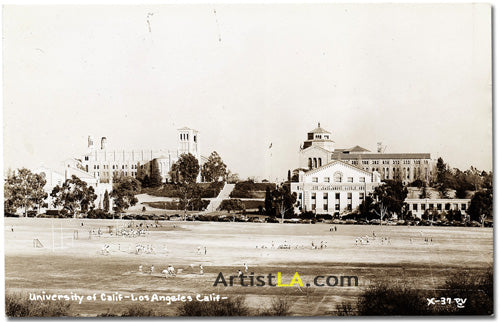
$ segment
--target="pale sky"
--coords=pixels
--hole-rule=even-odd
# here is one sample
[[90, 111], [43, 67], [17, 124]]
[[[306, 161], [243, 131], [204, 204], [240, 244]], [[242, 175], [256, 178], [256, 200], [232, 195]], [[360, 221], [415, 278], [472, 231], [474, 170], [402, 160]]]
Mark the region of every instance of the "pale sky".
[[259, 176], [285, 177], [288, 170], [298, 167], [298, 148], [318, 122], [333, 133], [336, 148], [360, 145], [374, 152], [378, 141], [387, 146], [386, 152], [430, 152], [433, 158], [441, 157], [452, 166], [464, 169], [472, 165], [482, 170], [492, 170], [491, 14], [489, 5], [449, 4], [392, 5], [294, 4], [256, 5], [192, 4], [185, 5], [135, 6], [5, 6], [3, 12], [4, 168], [48, 166], [58, 170], [63, 159], [80, 156], [86, 150], [87, 136], [107, 136], [109, 148], [152, 148], [177, 149], [177, 129], [186, 126], [199, 130], [202, 154], [207, 156], [216, 149], [231, 170], [242, 177]]

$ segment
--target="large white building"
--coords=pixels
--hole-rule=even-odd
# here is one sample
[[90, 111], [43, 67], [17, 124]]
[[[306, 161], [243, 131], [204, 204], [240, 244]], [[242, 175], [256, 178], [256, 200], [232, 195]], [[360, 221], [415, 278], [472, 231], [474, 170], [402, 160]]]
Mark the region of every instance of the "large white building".
[[291, 192], [297, 193], [297, 210], [308, 211], [312, 211], [318, 214], [339, 214], [353, 212], [366, 197], [374, 192], [375, 187], [381, 184], [380, 175], [376, 171], [370, 172], [340, 161], [332, 161], [328, 163], [306, 172], [302, 171], [299, 172], [299, 182], [291, 183]]
[[385, 179], [400, 180], [405, 184], [419, 179], [428, 182], [432, 179], [436, 162], [431, 159], [430, 153], [385, 153], [380, 143], [375, 154], [358, 145], [351, 148], [335, 148], [332, 133], [322, 128], [318, 122], [318, 127], [307, 133], [307, 139], [303, 144], [299, 152], [299, 182], [291, 183], [291, 191], [297, 193], [297, 210], [312, 211], [318, 214], [328, 214], [332, 215], [349, 213], [355, 210], [367, 196], [372, 194], [376, 186], [383, 184], [381, 181]]
[[372, 172], [376, 171], [380, 174], [382, 179], [396, 179], [400, 180], [404, 183], [412, 182], [418, 179], [429, 182], [434, 174], [436, 161], [432, 160], [430, 153], [385, 153], [383, 147], [379, 143], [376, 154], [358, 145], [351, 148], [335, 148], [335, 143], [333, 140], [332, 133], [322, 128], [318, 122], [318, 127], [307, 133], [307, 139], [303, 144], [299, 152], [299, 167], [305, 169], [314, 169], [335, 160], [344, 162], [366, 171]]
[[76, 159], [80, 163], [80, 167], [97, 179], [102, 183], [111, 183], [114, 175], [124, 174], [123, 175], [136, 177], [139, 169], [143, 170], [145, 174], [150, 174], [155, 163], [157, 164], [161, 175], [164, 182], [169, 179], [169, 172], [172, 166], [178, 159], [180, 155], [189, 153], [195, 156], [201, 166], [207, 159], [201, 155], [199, 131], [185, 127], [178, 129], [178, 146], [176, 150], [161, 149], [157, 150], [148, 149], [138, 150], [109, 149], [107, 145], [107, 138], [102, 136], [99, 146], [95, 145], [93, 137], [89, 136], [88, 141], [88, 149], [81, 159]]

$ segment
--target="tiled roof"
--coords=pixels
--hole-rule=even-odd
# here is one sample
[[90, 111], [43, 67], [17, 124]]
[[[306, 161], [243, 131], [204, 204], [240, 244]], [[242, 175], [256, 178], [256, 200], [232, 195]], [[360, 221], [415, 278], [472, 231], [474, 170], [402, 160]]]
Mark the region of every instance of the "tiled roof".
[[348, 159], [349, 160], [355, 160], [359, 158], [362, 159], [430, 159], [430, 153], [359, 153], [347, 154], [338, 152], [334, 152], [334, 158], [340, 156], [340, 159], [344, 160]]
[[321, 129], [320, 123], [318, 123], [318, 127], [308, 133], [315, 133], [313, 134], [324, 133], [330, 134], [332, 133], [328, 131], [322, 128]]
[[360, 145], [356, 145], [356, 146], [348, 150], [351, 152], [370, 152], [370, 151], [364, 148], [359, 146]]

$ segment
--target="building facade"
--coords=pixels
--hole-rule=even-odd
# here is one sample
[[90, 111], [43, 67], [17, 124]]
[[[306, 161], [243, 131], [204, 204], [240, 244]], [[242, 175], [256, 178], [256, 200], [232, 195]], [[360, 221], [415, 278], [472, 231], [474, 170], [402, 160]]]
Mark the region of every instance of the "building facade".
[[349, 213], [356, 209], [367, 196], [371, 195], [376, 187], [381, 184], [381, 178], [377, 171], [370, 172], [341, 161], [335, 160], [306, 172], [299, 170], [299, 182], [291, 183], [291, 192], [297, 194], [297, 198], [296, 211], [312, 211], [316, 214], [321, 214], [340, 215], [345, 213]]
[[154, 162], [158, 166], [163, 182], [169, 180], [169, 172], [172, 166], [178, 159], [180, 155], [190, 153], [196, 157], [201, 166], [207, 159], [201, 156], [201, 152], [199, 138], [199, 131], [185, 127], [178, 130], [178, 146], [177, 150], [168, 150], [164, 149], [154, 150], [150, 149], [142, 150], [112, 150], [107, 148], [107, 138], [102, 136], [99, 147], [94, 143], [94, 139], [90, 136], [88, 138], [88, 150], [82, 157], [80, 161], [81, 168], [97, 179], [102, 183], [112, 183], [113, 176], [122, 174], [126, 176], [136, 177], [140, 169], [146, 174], [151, 175]]
[[335, 148], [332, 133], [322, 128], [318, 122], [318, 127], [307, 134], [307, 139], [303, 144], [299, 152], [299, 167], [303, 169], [312, 170], [334, 161], [342, 161], [362, 170], [370, 172], [376, 171], [381, 175], [381, 179], [401, 180], [404, 184], [412, 182], [418, 179], [427, 182], [431, 181], [435, 172], [435, 167], [436, 161], [432, 160], [430, 153], [386, 153], [379, 142], [376, 154], [358, 145], [351, 148]]
[[466, 215], [466, 211], [470, 205], [471, 199], [410, 199], [408, 198], [404, 200], [407, 204], [408, 210], [412, 212], [412, 215], [416, 216], [421, 219], [426, 210], [433, 211], [435, 210], [439, 213], [451, 210], [456, 211], [456, 210], [460, 211], [462, 215]]

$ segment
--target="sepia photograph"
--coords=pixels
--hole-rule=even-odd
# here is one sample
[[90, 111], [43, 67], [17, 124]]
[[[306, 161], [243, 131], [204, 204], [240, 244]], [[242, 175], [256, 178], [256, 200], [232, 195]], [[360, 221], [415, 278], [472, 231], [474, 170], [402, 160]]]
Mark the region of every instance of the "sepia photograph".
[[4, 275], [5, 317], [178, 317], [493, 316], [493, 242], [493, 101], [492, 8], [490, 4], [458, 3], [431, 4], [375, 3], [219, 3], [79, 5], [2, 5]]

